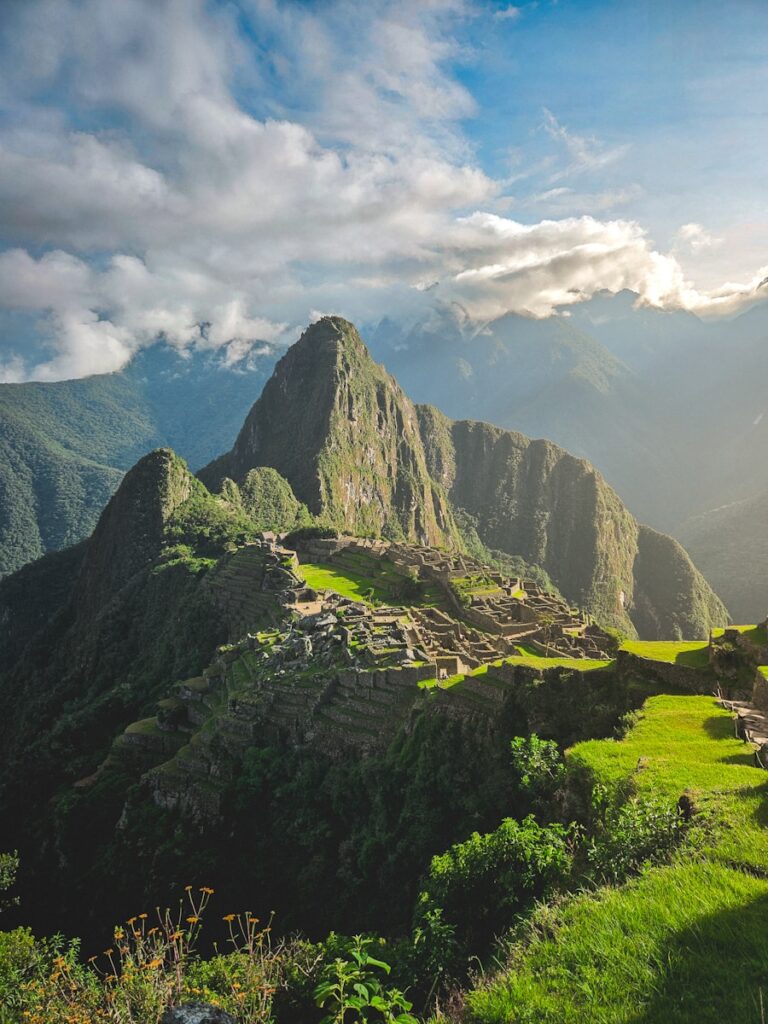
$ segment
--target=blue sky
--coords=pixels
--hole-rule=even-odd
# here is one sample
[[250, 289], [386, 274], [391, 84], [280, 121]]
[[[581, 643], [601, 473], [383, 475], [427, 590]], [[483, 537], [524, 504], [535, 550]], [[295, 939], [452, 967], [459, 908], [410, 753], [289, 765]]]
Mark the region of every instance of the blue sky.
[[179, 348], [216, 348], [235, 360], [252, 346], [288, 344], [309, 319], [329, 311], [368, 321], [379, 316], [419, 317], [434, 303], [457, 303], [478, 323], [509, 311], [548, 316], [601, 290], [634, 289], [644, 301], [710, 315], [731, 315], [760, 296], [757, 286], [768, 273], [768, 209], [764, 170], [768, 147], [768, 4], [755, 0], [616, 3], [552, 0], [515, 5], [467, 0], [227, 0], [10, 0], [0, 29], [0, 378], [45, 380], [118, 369], [140, 348], [162, 339]]

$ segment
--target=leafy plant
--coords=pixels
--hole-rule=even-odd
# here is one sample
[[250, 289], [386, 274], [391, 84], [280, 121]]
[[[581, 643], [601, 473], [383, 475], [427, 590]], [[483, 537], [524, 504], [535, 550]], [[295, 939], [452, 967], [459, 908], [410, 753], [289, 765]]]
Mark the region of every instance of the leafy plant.
[[484, 835], [475, 832], [466, 841], [454, 845], [447, 852], [432, 859], [424, 890], [420, 895], [418, 911], [424, 913], [436, 907], [443, 908], [447, 921], [453, 922], [471, 950], [483, 949], [494, 936], [511, 924], [516, 914], [554, 888], [566, 878], [571, 862], [569, 829], [557, 824], [542, 826], [530, 815], [520, 822], [506, 818], [495, 831]]
[[0, 911], [17, 903], [17, 899], [6, 897], [4, 894], [11, 888], [15, 881], [19, 863], [18, 853], [15, 852], [0, 854]]
[[563, 759], [557, 744], [553, 741], [540, 739], [535, 733], [529, 736], [513, 738], [510, 743], [512, 779], [517, 791], [533, 809], [541, 809], [547, 804], [564, 781], [566, 770]]
[[321, 1024], [352, 1024], [376, 1020], [394, 1024], [417, 1024], [417, 1020], [410, 1012], [412, 1004], [398, 988], [384, 988], [379, 972], [389, 975], [391, 969], [389, 964], [375, 958], [367, 951], [374, 939], [355, 936], [346, 950], [347, 959], [339, 956], [327, 967], [321, 980], [315, 990], [316, 1005], [329, 1009], [329, 1013], [322, 1019]]
[[640, 870], [645, 864], [665, 859], [680, 843], [687, 823], [679, 809], [649, 798], [634, 797], [618, 806], [605, 786], [597, 783], [592, 792], [592, 805], [596, 823], [594, 832], [587, 844], [587, 860], [599, 880], [611, 883], [618, 883]]

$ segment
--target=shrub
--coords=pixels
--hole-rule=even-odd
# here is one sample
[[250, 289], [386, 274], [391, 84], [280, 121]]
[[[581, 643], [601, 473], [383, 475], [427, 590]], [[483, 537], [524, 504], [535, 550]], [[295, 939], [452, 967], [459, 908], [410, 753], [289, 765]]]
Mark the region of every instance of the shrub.
[[510, 742], [511, 760], [511, 773], [516, 791], [530, 809], [540, 810], [547, 806], [564, 781], [566, 770], [564, 762], [558, 746], [554, 741], [542, 740], [535, 733], [527, 737], [516, 737]]
[[687, 822], [677, 806], [672, 807], [654, 800], [635, 797], [620, 805], [611, 800], [605, 787], [598, 785], [593, 790], [592, 801], [595, 820], [594, 831], [587, 844], [586, 857], [592, 871], [601, 882], [619, 883], [648, 863], [662, 860], [669, 856], [682, 840]]
[[451, 847], [447, 852], [432, 859], [424, 890], [420, 895], [417, 913], [423, 914], [437, 907], [442, 908], [447, 921], [455, 925], [460, 935], [472, 951], [484, 949], [493, 937], [512, 924], [515, 915], [562, 882], [567, 876], [571, 861], [569, 846], [570, 830], [560, 825], [540, 826], [531, 814], [520, 822], [508, 818], [493, 832], [483, 835], [476, 832], [468, 839]]

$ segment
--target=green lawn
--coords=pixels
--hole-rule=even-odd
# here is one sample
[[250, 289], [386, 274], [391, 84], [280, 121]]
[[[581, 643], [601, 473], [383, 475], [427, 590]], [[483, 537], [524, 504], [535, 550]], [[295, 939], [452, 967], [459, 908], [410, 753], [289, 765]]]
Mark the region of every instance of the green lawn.
[[[727, 628], [737, 630], [745, 638], [760, 646], [768, 644], [768, 629], [765, 624], [757, 625], [735, 625]], [[713, 637], [719, 637], [723, 635], [726, 630], [719, 628], [712, 631]]]
[[298, 568], [298, 573], [308, 586], [317, 590], [331, 590], [349, 598], [375, 605], [388, 604], [391, 600], [391, 589], [385, 585], [381, 585], [372, 577], [359, 574], [349, 569], [327, 564], [302, 563]]
[[438, 606], [445, 607], [445, 600], [438, 586], [431, 583], [423, 584], [419, 598], [413, 599], [404, 599], [401, 592], [405, 580], [389, 562], [362, 555], [343, 555], [345, 564], [311, 563], [300, 564], [296, 571], [309, 587], [334, 591], [346, 597], [372, 605]]
[[620, 649], [646, 659], [697, 668], [706, 667], [708, 663], [708, 641], [627, 641], [621, 645]]
[[759, 1000], [761, 989], [768, 1004], [768, 808], [768, 774], [754, 766], [751, 749], [734, 737], [732, 718], [710, 698], [661, 696], [648, 699], [640, 720], [623, 741], [602, 740], [578, 744], [568, 755], [569, 764], [609, 786], [630, 781], [636, 790], [673, 802], [686, 791], [701, 812], [689, 838], [670, 864], [648, 869], [623, 886], [602, 888], [575, 896], [560, 907], [540, 912], [541, 927], [513, 951], [511, 965], [467, 995], [471, 1021], [487, 1024], [583, 1024], [760, 1024]]

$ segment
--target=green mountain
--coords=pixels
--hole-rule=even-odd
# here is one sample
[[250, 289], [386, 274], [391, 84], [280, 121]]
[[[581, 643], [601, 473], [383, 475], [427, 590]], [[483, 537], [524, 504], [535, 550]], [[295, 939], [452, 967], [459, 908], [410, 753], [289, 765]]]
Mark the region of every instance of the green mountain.
[[691, 518], [680, 527], [680, 536], [708, 580], [721, 596], [734, 620], [740, 622], [762, 621], [768, 609], [768, 490], [753, 497], [732, 503]]
[[188, 359], [158, 347], [141, 354], [122, 372], [54, 383], [0, 384], [0, 577], [49, 551], [59, 550], [88, 536], [125, 471], [149, 450], [167, 444], [182, 454], [194, 468], [203, 464], [232, 439], [273, 362], [267, 355], [253, 367], [242, 365], [229, 369], [212, 357], [195, 352]]
[[676, 542], [639, 525], [595, 468], [551, 443], [480, 423], [451, 421], [431, 407], [415, 407], [392, 377], [374, 363], [354, 326], [340, 318], [327, 317], [310, 327], [282, 359], [245, 421], [233, 449], [200, 471], [200, 478], [214, 491], [231, 478], [239, 485], [256, 466], [271, 466], [288, 481], [299, 500], [329, 524], [356, 535], [372, 535], [451, 547], [462, 544], [455, 517], [472, 524], [483, 544], [542, 566], [566, 597], [603, 621], [633, 634], [636, 629], [649, 636], [700, 636], [727, 618], [724, 608]]
[[308, 329], [277, 365], [262, 394], [249, 413], [231, 451], [204, 468], [199, 476], [213, 490], [219, 490], [227, 477], [243, 484], [249, 471], [259, 466], [274, 467], [288, 482], [296, 495], [314, 514], [355, 535], [371, 535], [437, 545], [458, 543], [458, 536], [443, 490], [429, 477], [417, 411], [392, 377], [373, 361], [355, 328], [344, 320], [326, 317]]

